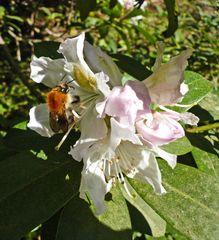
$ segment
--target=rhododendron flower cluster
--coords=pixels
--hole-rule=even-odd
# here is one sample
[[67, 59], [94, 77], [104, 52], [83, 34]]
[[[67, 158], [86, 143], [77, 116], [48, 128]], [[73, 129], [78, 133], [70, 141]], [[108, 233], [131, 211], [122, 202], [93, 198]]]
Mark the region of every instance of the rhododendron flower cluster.
[[[187, 59], [191, 56], [192, 50], [186, 50], [165, 64], [161, 64], [162, 54], [162, 47], [159, 48], [153, 74], [143, 81], [128, 81], [122, 84], [122, 74], [112, 59], [98, 48], [91, 45], [85, 40], [85, 34], [81, 33], [78, 37], [66, 40], [60, 46], [58, 52], [62, 54], [63, 58], [54, 60], [44, 57], [38, 58], [34, 57], [31, 63], [31, 77], [35, 82], [44, 84], [52, 88], [63, 82], [67, 83], [72, 86], [69, 92], [73, 98], [78, 96], [79, 102], [73, 106], [74, 112], [77, 116], [76, 127], [80, 129], [81, 135], [75, 145], [71, 146], [69, 153], [76, 161], [83, 161], [83, 169], [81, 174], [80, 197], [84, 198], [88, 192], [96, 207], [96, 214], [103, 213], [105, 209], [104, 196], [118, 181], [122, 184], [130, 196], [131, 194], [126, 184], [126, 177], [133, 178], [149, 183], [153, 188], [155, 192], [161, 194], [165, 192], [161, 179], [161, 174], [156, 157], [164, 159], [173, 169], [176, 164], [176, 156], [165, 151], [159, 147], [183, 137], [185, 133], [180, 121], [192, 125], [197, 124], [198, 118], [190, 113], [179, 113], [169, 109], [168, 106], [179, 104], [189, 87], [183, 83], [183, 73], [187, 64]], [[45, 137], [51, 137], [54, 133], [49, 124], [49, 112], [47, 104], [41, 104], [30, 109], [30, 120], [27, 126]]]

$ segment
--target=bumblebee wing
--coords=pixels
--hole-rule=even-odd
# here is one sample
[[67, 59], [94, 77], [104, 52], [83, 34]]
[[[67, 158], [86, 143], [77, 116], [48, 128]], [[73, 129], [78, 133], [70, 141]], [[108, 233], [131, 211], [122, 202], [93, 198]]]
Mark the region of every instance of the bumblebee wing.
[[68, 130], [68, 122], [65, 114], [59, 114], [55, 112], [50, 112], [49, 121], [51, 129], [56, 133], [58, 133], [61, 129], [64, 133], [65, 132]]

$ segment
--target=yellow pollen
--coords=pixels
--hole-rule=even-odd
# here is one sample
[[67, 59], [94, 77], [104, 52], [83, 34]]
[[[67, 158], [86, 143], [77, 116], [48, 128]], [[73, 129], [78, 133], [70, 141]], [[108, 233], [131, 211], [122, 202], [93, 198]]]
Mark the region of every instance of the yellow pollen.
[[75, 80], [76, 80], [81, 87], [87, 90], [95, 90], [97, 89], [96, 85], [96, 81], [94, 77], [87, 75], [89, 74], [85, 74], [85, 72], [83, 72], [81, 68], [77, 66], [74, 66], [73, 72]]

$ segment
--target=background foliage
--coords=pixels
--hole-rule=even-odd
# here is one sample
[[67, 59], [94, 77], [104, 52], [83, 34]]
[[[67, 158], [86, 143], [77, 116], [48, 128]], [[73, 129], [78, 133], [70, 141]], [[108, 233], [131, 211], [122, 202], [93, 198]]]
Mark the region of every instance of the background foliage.
[[[78, 239], [111, 239], [215, 239], [219, 236], [218, 181], [219, 170], [218, 147], [219, 98], [218, 83], [218, 26], [219, 22], [218, 11], [219, 6], [216, 1], [198, 0], [193, 3], [186, 0], [178, 1], [174, 8], [174, 1], [151, 0], [145, 9], [138, 8], [127, 10], [116, 1], [86, 0], [69, 1], [65, 0], [53, 1], [32, 1], [10, 0], [0, 4], [0, 58], [0, 120], [1, 140], [0, 151], [1, 155], [0, 166], [0, 238], [14, 240], [23, 239], [65, 240], [72, 239], [73, 234]], [[160, 40], [166, 42], [165, 61], [182, 50], [190, 47], [195, 50], [189, 61], [188, 70], [197, 72], [209, 80], [210, 84], [200, 76], [188, 71], [186, 78], [193, 92], [185, 99], [185, 103], [198, 102], [191, 110], [200, 117], [199, 127], [195, 129], [187, 129], [187, 138], [169, 147], [169, 151], [175, 152], [181, 155], [176, 170], [172, 171], [160, 162], [164, 179], [164, 185], [170, 194], [161, 199], [154, 196], [150, 188], [135, 182], [129, 182], [139, 197], [135, 208], [129, 203], [130, 199], [122, 199], [120, 190], [116, 187], [106, 200], [112, 212], [97, 218], [92, 214], [92, 207], [76, 197], [79, 182], [81, 165], [75, 162], [67, 154], [69, 143], [65, 144], [62, 150], [58, 152], [54, 159], [54, 147], [61, 137], [56, 135], [52, 140], [45, 139], [25, 129], [29, 109], [34, 105], [45, 101], [45, 95], [48, 90], [43, 85], [38, 86], [29, 79], [30, 72], [29, 65], [32, 55], [58, 57], [56, 50], [60, 42], [69, 37], [74, 37], [82, 31], [86, 30], [86, 38], [95, 45], [99, 46], [114, 58], [121, 70], [138, 79], [144, 79], [150, 72], [156, 57], [156, 42]], [[165, 237], [158, 238], [150, 236], [163, 231], [164, 222], [168, 223]], [[72, 139], [76, 139], [76, 134], [71, 135], [71, 145], [73, 144]], [[202, 99], [210, 90], [213, 85], [213, 91]], [[156, 229], [157, 224], [152, 223], [159, 223], [160, 229]], [[79, 230], [79, 225], [84, 227]]]

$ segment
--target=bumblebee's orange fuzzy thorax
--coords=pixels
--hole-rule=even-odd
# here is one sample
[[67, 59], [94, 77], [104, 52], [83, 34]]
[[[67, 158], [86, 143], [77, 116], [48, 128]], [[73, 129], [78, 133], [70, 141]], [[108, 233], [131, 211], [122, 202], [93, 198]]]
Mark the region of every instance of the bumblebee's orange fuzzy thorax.
[[48, 107], [50, 112], [54, 112], [61, 113], [65, 110], [65, 105], [67, 98], [67, 97], [66, 93], [60, 92], [62, 91], [58, 91], [54, 89], [48, 93], [47, 97], [47, 101]]

